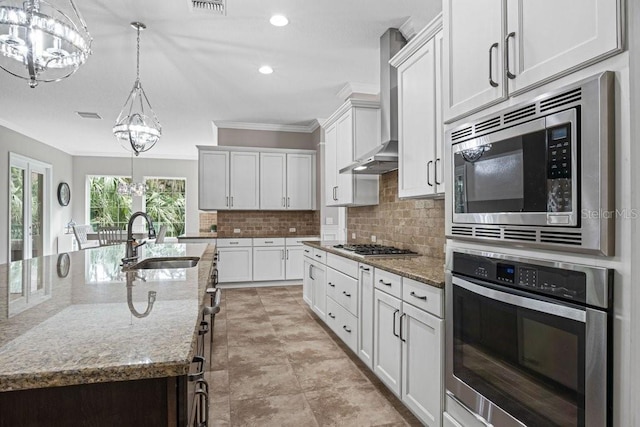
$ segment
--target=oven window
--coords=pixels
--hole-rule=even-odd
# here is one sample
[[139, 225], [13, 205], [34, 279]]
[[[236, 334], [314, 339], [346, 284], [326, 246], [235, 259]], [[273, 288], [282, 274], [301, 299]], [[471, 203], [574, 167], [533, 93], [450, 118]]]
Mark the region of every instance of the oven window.
[[584, 405], [585, 381], [585, 327], [583, 323], [547, 314], [493, 300], [454, 285], [453, 290], [454, 343], [453, 372], [455, 376], [523, 423], [532, 426], [583, 426], [585, 421]]
[[537, 212], [547, 212], [547, 158], [546, 129], [536, 132], [507, 139], [494, 143], [459, 151], [454, 154], [454, 183], [455, 213]]

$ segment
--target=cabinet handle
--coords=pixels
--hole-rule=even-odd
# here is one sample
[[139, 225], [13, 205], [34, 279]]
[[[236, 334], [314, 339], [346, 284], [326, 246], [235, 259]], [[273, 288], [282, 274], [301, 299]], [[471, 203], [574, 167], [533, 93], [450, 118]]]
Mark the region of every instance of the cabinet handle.
[[285, 250], [283, 249], [281, 251], [281, 255], [283, 261], [285, 258]]
[[400, 310], [398, 308], [393, 314], [393, 332], [394, 336], [399, 337], [399, 335], [395, 333], [396, 329], [396, 314], [398, 314]]
[[335, 319], [335, 315], [334, 315], [330, 312], [329, 311], [328, 315], [330, 318]]
[[335, 284], [333, 284], [330, 282], [328, 282], [328, 285], [332, 287], [335, 287]]
[[312, 273], [313, 265], [310, 265], [309, 268], [309, 277], [311, 280], [315, 280], [313, 276], [312, 277]]
[[229, 242], [230, 245], [235, 245], [239, 244], [239, 242]]
[[370, 268], [362, 266], [360, 266], [360, 269], [364, 271], [370, 271]]
[[492, 55], [492, 51], [495, 47], [496, 51], [499, 45], [496, 41], [496, 43], [492, 44], [489, 50], [489, 82], [492, 87], [498, 87], [498, 83], [493, 80], [492, 71], [493, 66], [492, 61], [493, 56]]
[[389, 283], [385, 282], [381, 279], [379, 281], [380, 284], [391, 287], [392, 285], [392, 284], [390, 281]]
[[431, 160], [427, 162], [427, 184], [432, 187], [433, 187], [433, 184], [432, 184], [430, 179], [431, 175], [430, 169], [431, 165], [433, 162], [433, 160]]
[[353, 332], [351, 331], [353, 330], [349, 329], [346, 325], [343, 325], [343, 329], [349, 333]]
[[511, 72], [509, 66], [510, 66], [509, 55], [509, 41], [510, 37], [515, 39], [515, 32], [511, 32], [506, 36], [505, 41], [505, 45], [506, 53], [505, 58], [506, 64], [505, 69], [506, 67], [506, 74], [509, 79], [515, 79], [516, 75]]
[[304, 251], [305, 253], [309, 253], [312, 251], [308, 250], [305, 249]]
[[350, 298], [351, 296], [351, 294], [346, 292], [347, 291], [343, 291], [343, 293], [345, 296]]
[[226, 200], [226, 206], [229, 207], [229, 198], [227, 195]]
[[315, 257], [320, 258], [322, 258], [322, 256], [317, 254], [316, 253]]
[[426, 301], [427, 300], [427, 296], [420, 296], [416, 294], [416, 293], [412, 291], [411, 293], [410, 291], [410, 295], [418, 299]]
[[265, 244], [272, 244], [275, 242], [273, 241], [265, 241]]
[[289, 251], [287, 248], [286, 253], [286, 259], [289, 260]]
[[232, 195], [230, 199], [231, 203], [231, 207], [233, 207], [234, 203], [234, 198]]
[[402, 341], [405, 342], [407, 341], [405, 340], [407, 339], [403, 338], [403, 318], [406, 317], [406, 313], [400, 316], [400, 332], [399, 336]]
[[287, 197], [287, 207], [290, 207], [290, 197]]
[[437, 185], [441, 185], [442, 183], [442, 182], [438, 180], [438, 165], [441, 160], [440, 158], [437, 158], [434, 165], [435, 169], [434, 173], [435, 183]]

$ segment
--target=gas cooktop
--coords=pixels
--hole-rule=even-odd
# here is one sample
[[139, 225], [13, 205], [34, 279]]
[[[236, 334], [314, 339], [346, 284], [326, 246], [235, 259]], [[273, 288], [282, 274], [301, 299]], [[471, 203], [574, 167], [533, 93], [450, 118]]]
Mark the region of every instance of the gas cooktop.
[[367, 257], [402, 257], [419, 256], [420, 254], [409, 250], [394, 248], [396, 247], [368, 244], [346, 244], [342, 245], [335, 245], [334, 248], [341, 249], [348, 251], [360, 256]]

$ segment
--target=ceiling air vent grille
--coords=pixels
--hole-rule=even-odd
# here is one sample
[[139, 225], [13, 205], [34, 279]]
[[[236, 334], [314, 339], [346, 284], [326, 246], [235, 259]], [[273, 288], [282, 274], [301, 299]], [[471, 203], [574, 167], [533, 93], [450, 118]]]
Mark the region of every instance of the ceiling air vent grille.
[[473, 232], [471, 227], [457, 226], [453, 226], [452, 229], [452, 235], [465, 236], [472, 236]]
[[573, 245], [580, 246], [582, 243], [582, 236], [581, 232], [563, 232], [545, 231], [541, 231], [540, 237], [540, 241], [546, 243], [552, 243], [568, 245]]
[[475, 125], [475, 130], [476, 134], [483, 132], [496, 127], [500, 126], [500, 116], [498, 116], [491, 119], [482, 122]]
[[475, 230], [475, 236], [478, 237], [500, 239], [501, 235], [501, 232], [499, 228], [485, 228], [477, 227]]
[[581, 87], [576, 89], [572, 90], [540, 102], [540, 111], [543, 112], [560, 107], [564, 105], [579, 101], [581, 100]]
[[531, 241], [536, 242], [536, 230], [531, 230], [509, 229], [504, 229], [504, 239], [506, 240], [527, 241]]
[[85, 119], [94, 119], [101, 120], [102, 118], [98, 113], [92, 112], [85, 112], [77, 111], [76, 114], [82, 118]]
[[534, 103], [530, 105], [526, 106], [517, 110], [509, 112], [504, 115], [504, 123], [506, 124], [514, 122], [525, 118], [531, 116], [535, 115], [536, 111], [536, 107]]
[[226, 0], [189, 0], [190, 7], [192, 11], [197, 12], [203, 12], [220, 15], [226, 15]]
[[465, 138], [466, 137], [471, 136], [472, 132], [472, 127], [470, 126], [465, 128], [452, 132], [451, 136], [451, 140], [454, 141]]

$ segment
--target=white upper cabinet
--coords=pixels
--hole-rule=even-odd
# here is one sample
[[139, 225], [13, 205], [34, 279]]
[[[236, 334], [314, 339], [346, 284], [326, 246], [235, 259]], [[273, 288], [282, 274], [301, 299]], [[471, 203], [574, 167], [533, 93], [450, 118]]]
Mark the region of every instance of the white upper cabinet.
[[316, 162], [315, 155], [288, 153], [286, 160], [286, 180], [287, 198], [286, 203], [287, 209], [294, 210], [311, 210], [315, 209], [316, 195], [316, 175], [315, 168]]
[[325, 206], [333, 206], [337, 204], [337, 197], [336, 193], [338, 185], [338, 171], [336, 159], [337, 159], [337, 126], [334, 122], [334, 124], [325, 129], [325, 163], [324, 167], [325, 171], [324, 183], [325, 187]]
[[204, 210], [228, 209], [229, 199], [229, 153], [221, 151], [201, 151], [199, 154], [199, 209]]
[[280, 210], [286, 209], [286, 197], [287, 191], [286, 172], [286, 153], [260, 153], [260, 205], [261, 209]]
[[411, 40], [389, 63], [398, 68], [398, 106], [399, 166], [398, 193], [401, 198], [434, 196], [444, 194], [442, 163], [442, 149], [443, 135], [441, 94], [442, 78], [442, 21], [440, 16]]
[[231, 209], [250, 210], [257, 210], [259, 207], [259, 153], [255, 152], [230, 152], [230, 200], [229, 204]]
[[444, 120], [450, 122], [500, 101], [510, 95], [517, 95], [617, 53], [622, 49], [621, 0], [568, 0], [560, 2], [549, 0], [530, 1], [516, 0], [444, 0], [443, 9], [445, 41], [445, 65]]

